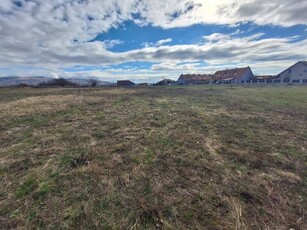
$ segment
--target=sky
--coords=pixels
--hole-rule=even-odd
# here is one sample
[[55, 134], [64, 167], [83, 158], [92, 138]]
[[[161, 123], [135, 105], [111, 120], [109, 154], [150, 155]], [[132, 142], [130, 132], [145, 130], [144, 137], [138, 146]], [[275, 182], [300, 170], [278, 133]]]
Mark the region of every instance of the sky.
[[177, 79], [181, 73], [213, 73], [218, 70], [237, 67], [250, 66], [255, 74], [276, 74], [298, 61], [307, 59], [307, 0], [162, 0], [4, 0], [0, 0], [0, 77], [7, 76], [85, 77], [111, 81], [128, 79], [140, 82], [153, 81], [165, 78]]

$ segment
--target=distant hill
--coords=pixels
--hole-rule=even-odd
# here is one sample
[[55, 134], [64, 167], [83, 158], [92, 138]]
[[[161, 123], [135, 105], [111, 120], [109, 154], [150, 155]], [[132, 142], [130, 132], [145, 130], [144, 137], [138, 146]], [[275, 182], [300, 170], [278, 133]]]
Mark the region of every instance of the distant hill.
[[18, 77], [14, 76], [12, 77], [1, 77], [0, 80], [0, 86], [3, 87], [15, 86], [22, 85], [36, 86], [44, 82], [51, 80], [51, 78], [44, 77], [40, 76], [26, 77]]
[[0, 77], [0, 83], [5, 81], [17, 79], [20, 77], [14, 76], [9, 76], [5, 77]]
[[[23, 85], [33, 86], [37, 86], [45, 84], [48, 85], [48, 83], [52, 82], [53, 78], [40, 76], [23, 77], [13, 76], [8, 76], [6, 77], [0, 77], [0, 87], [9, 87]], [[70, 78], [66, 79], [66, 80], [77, 86], [83, 87], [87, 87], [92, 85], [92, 79], [88, 78]], [[96, 86], [110, 86], [114, 84], [109, 82], [99, 80], [95, 80], [96, 82]]]

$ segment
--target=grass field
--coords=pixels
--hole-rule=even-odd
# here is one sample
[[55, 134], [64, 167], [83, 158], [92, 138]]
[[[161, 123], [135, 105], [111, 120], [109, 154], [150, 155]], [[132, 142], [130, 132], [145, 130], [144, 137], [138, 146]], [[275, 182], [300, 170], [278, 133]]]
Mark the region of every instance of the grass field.
[[94, 89], [0, 89], [0, 229], [284, 229], [307, 229], [306, 219], [307, 199], [307, 87], [272, 87], [266, 88], [216, 87], [212, 90], [205, 86], [195, 87], [162, 87], [122, 89], [118, 88]]

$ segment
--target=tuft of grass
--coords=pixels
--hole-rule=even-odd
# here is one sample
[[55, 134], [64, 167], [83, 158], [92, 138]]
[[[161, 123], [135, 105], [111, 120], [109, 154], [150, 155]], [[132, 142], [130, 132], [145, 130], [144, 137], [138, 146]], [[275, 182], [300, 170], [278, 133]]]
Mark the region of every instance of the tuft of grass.
[[17, 198], [21, 198], [33, 191], [34, 191], [34, 190], [37, 186], [37, 180], [33, 177], [28, 177], [17, 190], [16, 192], [16, 196]]
[[154, 160], [154, 152], [150, 150], [147, 150], [145, 157], [145, 160], [146, 164], [151, 164]]
[[61, 157], [60, 161], [60, 165], [63, 166], [68, 166], [72, 163], [70, 162], [73, 162], [73, 157], [69, 155], [65, 155]]
[[34, 196], [34, 198], [39, 199], [46, 197], [47, 195], [54, 191], [55, 191], [55, 187], [56, 187], [55, 183], [52, 181], [44, 181], [46, 182], [41, 182], [38, 186], [38, 188], [35, 193]]
[[4, 175], [8, 170], [7, 167], [1, 166], [0, 167], [0, 176]]

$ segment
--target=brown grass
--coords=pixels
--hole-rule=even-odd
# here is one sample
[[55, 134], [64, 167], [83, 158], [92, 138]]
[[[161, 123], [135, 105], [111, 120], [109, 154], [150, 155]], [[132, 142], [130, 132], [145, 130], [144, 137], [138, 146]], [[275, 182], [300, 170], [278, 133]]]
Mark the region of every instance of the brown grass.
[[203, 86], [193, 87], [82, 89], [0, 89], [0, 96], [0, 185], [0, 227], [6, 229], [193, 229], [307, 229], [305, 216], [307, 193], [306, 155], [307, 143], [307, 89], [302, 87], [268, 88], [234, 88], [219, 87], [213, 90]]

